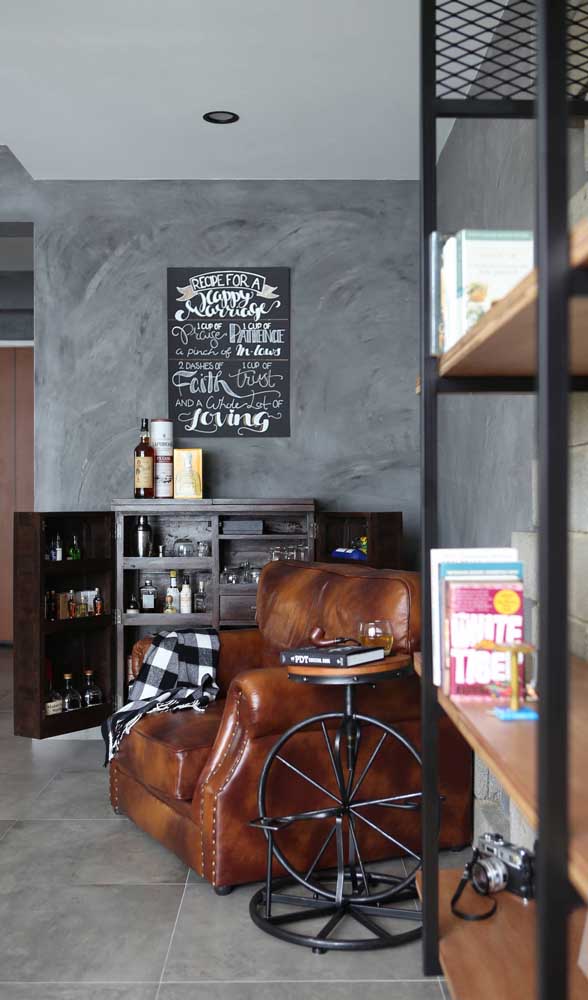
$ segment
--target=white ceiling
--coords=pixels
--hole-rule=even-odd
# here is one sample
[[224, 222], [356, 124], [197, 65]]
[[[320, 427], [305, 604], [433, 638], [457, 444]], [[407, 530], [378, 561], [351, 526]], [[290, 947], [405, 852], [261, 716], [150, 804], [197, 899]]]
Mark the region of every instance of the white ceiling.
[[[382, 178], [405, 179], [418, 177], [418, 0], [50, 0], [13, 0], [3, 5], [0, 39], [0, 143], [7, 144], [34, 178]], [[216, 109], [236, 110], [242, 121], [229, 127], [203, 123], [202, 113]]]

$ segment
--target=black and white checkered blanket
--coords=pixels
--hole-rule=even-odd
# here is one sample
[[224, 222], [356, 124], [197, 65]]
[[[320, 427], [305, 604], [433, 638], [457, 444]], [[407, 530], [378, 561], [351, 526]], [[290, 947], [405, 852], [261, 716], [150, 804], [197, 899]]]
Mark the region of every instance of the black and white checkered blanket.
[[158, 633], [153, 639], [138, 675], [129, 690], [130, 701], [110, 717], [103, 725], [102, 730], [106, 745], [106, 763], [110, 762], [117, 752], [123, 739], [143, 716], [151, 713], [187, 709], [203, 712], [208, 704], [216, 699], [219, 689], [215, 681], [220, 645], [217, 630], [204, 628], [196, 632], [189, 630], [180, 630]]

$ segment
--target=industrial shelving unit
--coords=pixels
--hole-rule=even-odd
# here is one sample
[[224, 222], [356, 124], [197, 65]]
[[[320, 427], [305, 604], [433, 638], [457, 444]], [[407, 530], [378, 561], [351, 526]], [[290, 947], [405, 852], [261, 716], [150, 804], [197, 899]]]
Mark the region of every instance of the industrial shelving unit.
[[[584, 735], [588, 694], [584, 664], [569, 664], [567, 582], [568, 574], [568, 399], [570, 390], [588, 390], [588, 225], [582, 224], [568, 234], [567, 131], [570, 116], [588, 118], [588, 3], [559, 0], [477, 0], [421, 0], [421, 406], [423, 634], [421, 656], [423, 749], [423, 962], [426, 975], [446, 974], [454, 1000], [537, 996], [542, 1000], [561, 1000], [588, 995], [588, 985], [575, 960], [587, 912], [573, 904], [588, 899], [588, 814], [583, 806], [582, 777], [588, 769], [588, 741]], [[534, 729], [514, 722], [499, 732], [488, 727], [486, 714], [468, 710], [437, 691], [432, 679], [430, 549], [438, 545], [438, 396], [455, 393], [537, 392], [539, 480], [539, 658], [540, 720]], [[436, 124], [439, 118], [536, 118], [536, 269], [441, 358], [431, 353], [431, 282], [430, 235], [436, 231]], [[463, 923], [451, 916], [450, 901], [457, 873], [439, 872], [437, 843], [439, 811], [437, 719], [441, 709], [447, 712], [475, 751], [487, 762], [538, 831], [537, 902], [526, 907], [513, 896], [502, 894], [497, 916], [480, 924]], [[570, 678], [574, 686], [574, 700], [570, 703]]]

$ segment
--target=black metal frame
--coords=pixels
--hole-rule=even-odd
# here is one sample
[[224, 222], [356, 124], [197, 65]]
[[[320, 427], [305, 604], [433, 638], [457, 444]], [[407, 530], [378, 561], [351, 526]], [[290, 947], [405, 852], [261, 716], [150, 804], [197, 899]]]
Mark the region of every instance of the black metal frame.
[[[361, 808], [379, 806], [387, 809], [420, 810], [421, 791], [360, 801], [356, 797], [386, 739], [391, 738], [401, 745], [420, 766], [421, 761], [417, 751], [402, 734], [387, 724], [354, 711], [353, 692], [357, 684], [370, 682], [370, 678], [358, 678], [353, 681], [338, 680], [338, 686], [344, 684], [345, 702], [343, 712], [324, 713], [304, 719], [281, 736], [267, 757], [260, 777], [258, 795], [259, 818], [249, 824], [262, 830], [267, 838], [267, 868], [265, 885], [255, 893], [250, 902], [250, 918], [265, 932], [288, 942], [311, 948], [314, 952], [367, 950], [394, 947], [418, 939], [421, 934], [421, 910], [399, 908], [398, 902], [416, 898], [415, 877], [421, 866], [421, 858], [361, 812]], [[277, 817], [267, 814], [266, 788], [274, 765], [286, 767], [324, 794], [328, 804], [324, 808]], [[284, 756], [284, 748], [304, 730], [321, 731], [335, 780], [335, 792], [330, 791]], [[298, 871], [276, 841], [276, 835], [296, 823], [333, 822], [316, 856], [307, 871]], [[417, 864], [405, 877], [371, 869], [361, 856], [359, 832], [362, 822], [411, 856]], [[362, 729], [365, 725], [382, 732], [361, 772], [357, 775]], [[333, 936], [337, 927], [344, 918], [350, 918], [370, 933], [370, 937], [346, 938]], [[374, 919], [391, 918], [419, 925], [407, 931], [393, 932], [381, 927]], [[334, 873], [320, 869], [320, 864], [334, 836], [337, 850], [337, 867]], [[320, 930], [307, 933], [296, 932], [289, 927], [317, 917], [329, 918]], [[290, 876], [274, 880], [273, 869], [276, 861]], [[339, 722], [332, 743], [327, 727]], [[337, 679], [315, 678], [314, 683], [337, 683]], [[344, 827], [346, 821], [349, 829], [347, 853], [345, 849]], [[275, 905], [292, 908], [278, 914], [272, 912]], [[302, 887], [306, 894], [291, 892], [292, 887]], [[378, 676], [379, 681], [391, 675], [388, 671]]]
[[[541, 1000], [562, 1000], [567, 994], [567, 919], [571, 896], [567, 873], [568, 679], [567, 599], [568, 391], [588, 389], [588, 378], [569, 376], [568, 311], [569, 295], [588, 295], [588, 277], [569, 266], [567, 203], [567, 130], [570, 116], [588, 117], [588, 104], [570, 94], [567, 76], [567, 12], [579, 7], [564, 0], [536, 0], [536, 100], [439, 98], [436, 84], [437, 10], [444, 0], [421, 0], [421, 470], [423, 617], [421, 695], [423, 784], [423, 964], [426, 975], [439, 975], [438, 874], [438, 704], [432, 674], [430, 583], [430, 550], [438, 544], [437, 450], [438, 446], [437, 402], [439, 394], [461, 392], [537, 392], [539, 477], [539, 604], [550, 612], [540, 615], [539, 676], [542, 704], [538, 733], [538, 808], [539, 824], [537, 928], [538, 994]], [[438, 374], [438, 359], [430, 354], [430, 281], [429, 236], [436, 228], [436, 120], [442, 118], [537, 118], [537, 175], [536, 257], [539, 276], [538, 321], [538, 376], [533, 377], [444, 378]]]

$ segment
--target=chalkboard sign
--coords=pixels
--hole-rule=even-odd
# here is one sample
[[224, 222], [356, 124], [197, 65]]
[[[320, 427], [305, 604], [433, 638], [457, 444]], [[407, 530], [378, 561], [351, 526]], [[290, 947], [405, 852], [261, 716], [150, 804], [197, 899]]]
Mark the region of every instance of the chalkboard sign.
[[196, 436], [249, 438], [290, 436], [290, 270], [284, 267], [242, 269], [168, 268], [168, 377], [169, 415], [173, 420], [176, 439]]

